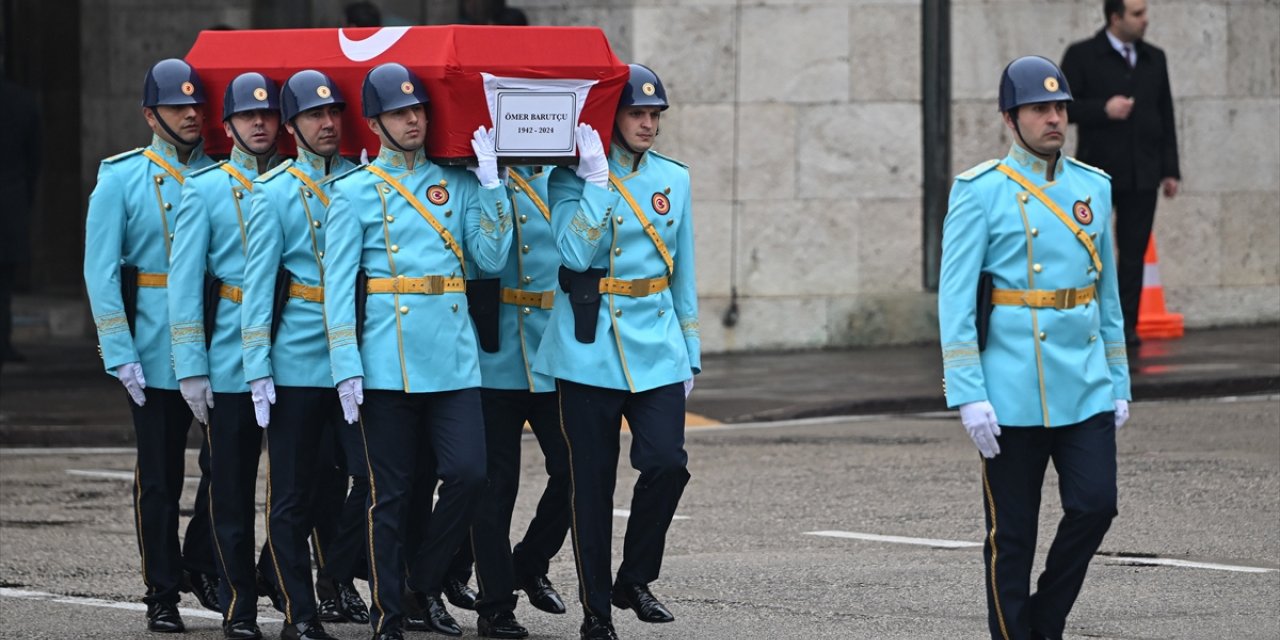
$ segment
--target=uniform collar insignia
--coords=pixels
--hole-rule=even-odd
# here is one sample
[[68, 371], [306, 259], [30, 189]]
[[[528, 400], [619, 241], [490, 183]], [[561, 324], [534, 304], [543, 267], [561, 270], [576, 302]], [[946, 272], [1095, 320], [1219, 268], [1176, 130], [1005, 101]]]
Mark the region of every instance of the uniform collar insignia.
[[[378, 162], [384, 165], [400, 169], [405, 167], [404, 157], [403, 153], [388, 146], [383, 146], [380, 150], [378, 158]], [[424, 165], [426, 161], [424, 150], [420, 148], [415, 152], [414, 165], [415, 169]]]
[[300, 146], [295, 164], [306, 168], [311, 175], [324, 175], [326, 167], [326, 157], [313, 153], [306, 149]]
[[[1015, 143], [1010, 146], [1008, 156], [1023, 172], [1043, 178], [1046, 169], [1044, 161], [1036, 157]], [[1066, 163], [1063, 155], [1059, 152], [1059, 158], [1055, 168], [1055, 177], [1062, 175]]]
[[[175, 146], [162, 138], [158, 134], [154, 134], [150, 146], [150, 147], [164, 158], [175, 163], [178, 163], [178, 153]], [[204, 148], [203, 141], [192, 150], [188, 160], [187, 165], [194, 163], [204, 156], [203, 150]]]
[[233, 146], [229, 157], [229, 161], [238, 168], [256, 173], [258, 168], [257, 157], [241, 149], [237, 146]]
[[[617, 143], [611, 144], [610, 151], [610, 161], [617, 169], [613, 172], [619, 175], [626, 175], [633, 172], [633, 166], [635, 162], [635, 155]], [[647, 161], [647, 154], [640, 155], [640, 164], [634, 168], [637, 170], [645, 165]]]

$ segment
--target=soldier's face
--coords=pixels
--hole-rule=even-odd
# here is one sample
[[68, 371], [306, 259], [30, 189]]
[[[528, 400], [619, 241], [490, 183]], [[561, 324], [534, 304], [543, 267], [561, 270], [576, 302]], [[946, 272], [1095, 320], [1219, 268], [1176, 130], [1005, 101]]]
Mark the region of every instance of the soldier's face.
[[[1020, 131], [1023, 141], [1031, 148], [1027, 150], [1046, 156], [1054, 155], [1063, 147], [1068, 121], [1066, 103], [1060, 101], [1023, 105], [1017, 109], [1018, 127], [1016, 132]], [[1010, 130], [1014, 130], [1012, 118], [1007, 111], [1004, 115], [1005, 121]]]
[[265, 154], [273, 148], [277, 140], [279, 125], [279, 112], [275, 110], [260, 109], [233, 114], [224, 124], [224, 129], [230, 139], [235, 140], [231, 130], [233, 126], [246, 147], [245, 151], [258, 155]]
[[1122, 41], [1131, 42], [1143, 38], [1148, 24], [1147, 0], [1125, 0], [1124, 4], [1125, 8], [1123, 15], [1113, 14], [1110, 19], [1113, 33]]
[[628, 106], [618, 109], [615, 120], [615, 124], [627, 145], [636, 152], [643, 152], [651, 148], [657, 135], [662, 111], [657, 107]]
[[[423, 146], [425, 139], [426, 127], [427, 123], [424, 106], [419, 104], [404, 108], [382, 113], [379, 117], [367, 119], [370, 129], [382, 139], [384, 145], [391, 142], [409, 151], [415, 151]], [[384, 132], [378, 125], [379, 120], [394, 140], [386, 141]]]
[[[178, 106], [160, 105], [153, 109], [144, 108], [144, 116], [153, 132], [165, 140], [178, 146], [189, 146], [199, 140], [204, 122], [204, 114], [203, 105], [182, 105]], [[174, 140], [160, 125], [157, 116], [184, 140]]]
[[336, 105], [327, 105], [311, 109], [298, 114], [291, 123], [285, 124], [290, 133], [305, 140], [317, 154], [330, 156], [338, 151], [342, 132], [342, 109]]

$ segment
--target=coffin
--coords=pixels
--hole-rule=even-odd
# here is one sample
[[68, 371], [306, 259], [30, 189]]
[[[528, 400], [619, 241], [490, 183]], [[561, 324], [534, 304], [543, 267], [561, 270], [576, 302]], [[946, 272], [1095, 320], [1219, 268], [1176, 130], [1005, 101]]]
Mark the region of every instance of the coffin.
[[[440, 164], [464, 164], [475, 159], [469, 142], [478, 126], [496, 127], [499, 161], [503, 164], [566, 164], [574, 158], [572, 130], [577, 121], [593, 125], [607, 148], [620, 92], [628, 79], [628, 67], [615, 56], [603, 32], [597, 27], [536, 27], [452, 25], [372, 28], [221, 31], [203, 31], [185, 58], [199, 73], [210, 101], [205, 134], [207, 152], [216, 155], [229, 153], [232, 146], [221, 125], [222, 97], [227, 83], [247, 70], [261, 72], [282, 85], [291, 74], [307, 68], [323, 71], [335, 81], [346, 99], [341, 155], [352, 157], [376, 155], [381, 144], [361, 114], [361, 86], [368, 69], [385, 62], [398, 62], [412, 69], [424, 82], [429, 96], [426, 154]], [[293, 140], [281, 126], [280, 153], [295, 154]]]

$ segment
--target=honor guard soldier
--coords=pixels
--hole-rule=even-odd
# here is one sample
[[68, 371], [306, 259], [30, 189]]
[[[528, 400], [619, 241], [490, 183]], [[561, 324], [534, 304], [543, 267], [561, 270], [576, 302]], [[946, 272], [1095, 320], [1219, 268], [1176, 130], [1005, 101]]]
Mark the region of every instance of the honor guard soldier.
[[193, 416], [179, 393], [171, 365], [167, 296], [171, 233], [183, 183], [192, 172], [212, 164], [203, 151], [204, 91], [195, 70], [180, 59], [165, 59], [150, 67], [144, 80], [143, 115], [154, 134], [150, 145], [103, 160], [87, 211], [84, 277], [106, 371], [119, 379], [130, 396], [137, 451], [133, 494], [138, 544], [146, 593], [148, 629], [154, 632], [181, 632], [185, 629], [177, 607], [180, 587], [191, 588], [204, 607], [219, 611], [212, 539], [209, 522], [207, 448], [202, 448], [200, 458], [202, 477], [181, 554], [177, 535], [180, 498], [184, 480], [185, 447]]
[[[684, 441], [685, 401], [701, 365], [695, 281], [694, 236], [688, 167], [651, 150], [668, 103], [660, 78], [646, 66], [633, 64], [616, 113], [612, 145], [607, 158], [595, 130], [580, 124], [577, 134], [580, 162], [575, 170], [559, 167], [552, 172], [548, 188], [554, 231], [562, 263], [558, 279], [565, 298], [554, 306], [533, 370], [556, 378], [560, 396], [560, 417], [572, 468], [572, 533], [585, 618], [581, 638], [616, 638], [609, 604], [633, 611], [644, 622], [669, 622], [675, 618], [651, 593], [648, 585], [659, 576], [666, 535], [689, 476]], [[621, 566], [614, 582], [610, 569], [610, 546], [620, 427], [624, 416], [632, 433], [631, 465], [641, 472], [634, 489]]]
[[245, 379], [241, 351], [241, 308], [246, 245], [246, 224], [254, 178], [274, 164], [280, 114], [277, 86], [261, 73], [239, 74], [226, 88], [223, 105], [223, 128], [234, 143], [229, 159], [193, 174], [184, 186], [175, 226], [170, 284], [169, 315], [174, 364], [182, 394], [198, 420], [206, 423], [212, 470], [211, 489], [212, 521], [221, 578], [220, 600], [224, 606], [223, 635], [231, 639], [258, 638], [254, 533], [255, 493], [262, 434], [254, 418], [254, 408]]
[[336, 424], [340, 410], [329, 369], [323, 310], [324, 286], [322, 262], [328, 193], [324, 185], [329, 177], [348, 171], [355, 165], [338, 155], [342, 131], [343, 96], [331, 79], [316, 70], [304, 70], [291, 76], [281, 91], [281, 118], [297, 143], [298, 159], [286, 161], [255, 181], [247, 225], [247, 250], [242, 311], [242, 342], [244, 369], [259, 426], [265, 428], [268, 456], [267, 544], [285, 617], [282, 639], [330, 639], [318, 617], [307, 538], [322, 514], [312, 513], [311, 497], [324, 475], [319, 456], [323, 439]]
[[[1004, 69], [999, 90], [999, 109], [1015, 140], [1006, 158], [985, 162], [956, 177], [943, 232], [939, 311], [947, 405], [959, 408], [962, 423], [980, 452], [987, 534], [984, 549], [990, 637], [1001, 640], [1059, 639], [1092, 557], [1116, 514], [1116, 430], [1128, 419], [1129, 379], [1113, 249], [1110, 182], [1107, 174], [1062, 154], [1071, 91], [1060, 69], [1048, 59], [1031, 56], [1016, 59]], [[1029, 594], [1043, 478], [1050, 459], [1058, 473], [1064, 513], [1034, 594]]]
[[[546, 576], [551, 559], [563, 545], [570, 519], [568, 453], [560, 431], [559, 410], [554, 379], [532, 370], [532, 358], [537, 353], [553, 307], [560, 260], [551, 226], [551, 210], [546, 203], [547, 173], [538, 168], [512, 167], [508, 169], [507, 184], [516, 222], [514, 241], [504, 269], [499, 274], [476, 273], [477, 278], [468, 282], [468, 293], [479, 339], [486, 441], [488, 484], [472, 527], [471, 542], [480, 589], [478, 631], [481, 637], [524, 638], [528, 633], [514, 618], [516, 587], [524, 589], [534, 607], [555, 614], [565, 613], [565, 605]], [[519, 482], [522, 432], [528, 421], [545, 456], [548, 479], [527, 533], [512, 552], [509, 533]]]
[[364, 77], [361, 111], [383, 145], [375, 161], [334, 180], [324, 250], [325, 302], [331, 365], [346, 421], [358, 424], [364, 439], [370, 473], [370, 621], [376, 639], [401, 639], [405, 582], [404, 533], [414, 472], [424, 451], [433, 449], [442, 486], [419, 557], [414, 559], [409, 588], [424, 593], [427, 585], [439, 584], [451, 556], [466, 535], [476, 503], [485, 484], [485, 458], [476, 337], [468, 317], [465, 291], [466, 263], [492, 273], [502, 270], [511, 243], [510, 205], [498, 176], [492, 133], [481, 128], [473, 136], [472, 145], [479, 162], [473, 177], [465, 169], [439, 166], [425, 159], [427, 93], [420, 79], [401, 64], [389, 63], [377, 66]]

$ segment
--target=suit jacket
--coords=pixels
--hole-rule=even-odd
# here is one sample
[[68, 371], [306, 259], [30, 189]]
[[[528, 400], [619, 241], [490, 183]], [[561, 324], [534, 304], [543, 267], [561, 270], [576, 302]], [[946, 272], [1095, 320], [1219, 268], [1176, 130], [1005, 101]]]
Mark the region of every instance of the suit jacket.
[[[1061, 66], [1075, 100], [1068, 107], [1070, 121], [1078, 125], [1077, 159], [1107, 171], [1111, 178], [1114, 191], [1153, 190], [1167, 177], [1180, 178], [1174, 113], [1165, 55], [1162, 50], [1144, 41], [1135, 41], [1136, 67], [1130, 68], [1122, 55], [1112, 47], [1103, 29], [1092, 38], [1074, 43], [1065, 52]], [[1105, 112], [1105, 102], [1116, 94], [1134, 98], [1133, 110], [1126, 120], [1110, 120]]]

